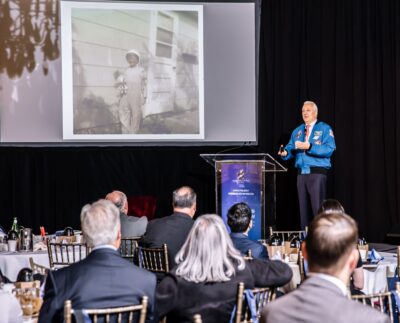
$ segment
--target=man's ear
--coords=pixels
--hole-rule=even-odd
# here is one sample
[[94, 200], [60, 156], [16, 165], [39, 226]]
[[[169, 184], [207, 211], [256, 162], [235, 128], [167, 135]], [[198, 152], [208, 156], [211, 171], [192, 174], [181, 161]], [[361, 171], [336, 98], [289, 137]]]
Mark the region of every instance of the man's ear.
[[359, 256], [359, 253], [357, 249], [353, 249], [355, 250], [352, 250], [349, 256], [348, 262], [350, 271], [353, 272], [357, 265]]
[[127, 214], [128, 214], [128, 202], [126, 201], [124, 205], [124, 213]]
[[253, 225], [253, 221], [251, 218], [249, 224], [248, 229], [252, 229]]

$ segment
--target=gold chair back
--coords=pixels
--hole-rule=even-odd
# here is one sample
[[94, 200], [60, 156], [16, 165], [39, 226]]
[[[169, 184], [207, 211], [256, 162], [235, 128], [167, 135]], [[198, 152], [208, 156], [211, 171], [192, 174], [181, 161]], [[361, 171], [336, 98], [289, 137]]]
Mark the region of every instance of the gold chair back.
[[302, 252], [303, 251], [299, 250], [298, 255], [298, 263], [300, 275], [300, 282], [303, 282], [305, 280], [306, 276], [304, 261], [304, 256], [303, 258]]
[[273, 228], [271, 227], [269, 227], [269, 236], [273, 235], [274, 234], [278, 235], [282, 240], [284, 242], [289, 241], [289, 236], [293, 234], [295, 234], [299, 236], [302, 240], [304, 240], [306, 236], [308, 231], [308, 227], [305, 227], [305, 230], [293, 231], [283, 231], [273, 230]]
[[48, 271], [49, 270], [51, 269], [44, 266], [38, 264], [33, 261], [35, 260], [31, 257], [29, 258], [30, 268], [31, 268], [33, 273], [36, 274], [36, 273], [46, 276]]
[[137, 250], [139, 245], [138, 246], [138, 241], [143, 237], [124, 237], [126, 238], [121, 238], [121, 244], [119, 249], [122, 257], [132, 262], [135, 262]]
[[245, 260], [252, 260], [253, 258], [251, 249], [249, 249], [246, 253], [246, 255], [244, 257]]
[[[90, 316], [93, 323], [97, 323], [99, 318], [100, 317], [104, 317], [106, 322], [110, 322], [110, 317], [116, 317], [118, 323], [121, 323], [124, 314], [128, 316], [128, 323], [132, 323], [133, 321], [135, 312], [139, 314], [139, 318], [138, 323], [144, 323], [146, 318], [148, 300], [148, 296], [143, 296], [141, 304], [137, 305], [126, 306], [113, 308], [97, 309], [85, 309], [85, 312]], [[66, 300], [64, 304], [64, 323], [71, 323], [73, 322], [72, 318], [74, 311], [70, 300]]]
[[169, 273], [168, 252], [167, 245], [163, 244], [162, 248], [154, 248], [138, 247], [138, 261], [139, 267], [143, 268], [156, 273]]
[[[392, 302], [391, 292], [385, 292], [383, 293], [379, 293], [363, 295], [351, 295], [351, 299], [362, 302], [366, 306], [370, 306], [389, 316], [392, 323], [394, 322], [394, 315], [393, 311]], [[399, 293], [399, 284], [397, 281], [396, 286], [396, 292]]]
[[400, 276], [400, 246], [398, 246], [397, 249], [397, 272], [399, 278]]
[[85, 258], [90, 253], [90, 249], [86, 243], [64, 243], [50, 242], [48, 239], [47, 244], [48, 252], [50, 268], [54, 269], [67, 266], [71, 264], [79, 261]]
[[[238, 286], [236, 305], [235, 319], [235, 323], [251, 323], [252, 319], [249, 304], [248, 304], [244, 295], [244, 283], [240, 282]], [[275, 297], [275, 292], [273, 288], [267, 287], [257, 288], [257, 287], [251, 290], [253, 294], [255, 302], [257, 314], [257, 317], [260, 318], [262, 309], [268, 302], [272, 301]]]

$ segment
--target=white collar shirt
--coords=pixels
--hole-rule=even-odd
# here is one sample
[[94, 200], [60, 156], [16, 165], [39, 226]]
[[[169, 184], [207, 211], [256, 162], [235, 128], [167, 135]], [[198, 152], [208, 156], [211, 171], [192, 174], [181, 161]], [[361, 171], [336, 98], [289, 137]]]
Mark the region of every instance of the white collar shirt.
[[343, 295], [346, 296], [348, 295], [348, 290], [345, 284], [338, 278], [334, 276], [320, 273], [311, 273], [311, 272], [307, 275], [314, 277], [318, 277], [325, 280], [330, 282], [337, 286]]

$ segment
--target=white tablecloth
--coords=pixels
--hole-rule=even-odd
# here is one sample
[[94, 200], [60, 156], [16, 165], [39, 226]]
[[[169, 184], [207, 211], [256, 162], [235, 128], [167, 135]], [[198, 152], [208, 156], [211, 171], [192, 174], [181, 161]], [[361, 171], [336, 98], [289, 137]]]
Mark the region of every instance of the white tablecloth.
[[[364, 273], [364, 289], [362, 290], [365, 294], [369, 294], [387, 291], [387, 278], [394, 276], [397, 265], [397, 258], [396, 254], [390, 253], [379, 253], [385, 258], [376, 265], [367, 265], [363, 267]], [[299, 266], [295, 263], [289, 262], [288, 264], [291, 268], [293, 272], [293, 276], [291, 282], [281, 288], [282, 291], [286, 293], [291, 291], [296, 288], [300, 282], [300, 277]]]
[[291, 281], [285, 285], [280, 288], [280, 290], [284, 293], [288, 293], [293, 290], [297, 288], [301, 281], [299, 266], [297, 263], [293, 262], [289, 262], [287, 263], [291, 269], [293, 273], [293, 275]]
[[382, 292], [386, 292], [388, 287], [387, 282], [387, 277], [393, 277], [397, 266], [397, 258], [396, 254], [390, 253], [385, 253], [383, 252], [379, 254], [385, 258], [375, 266], [369, 265], [363, 266], [364, 272], [364, 289], [362, 290], [365, 294], [369, 294]]
[[35, 252], [0, 252], [0, 268], [3, 274], [12, 281], [16, 281], [19, 270], [26, 267], [30, 268], [29, 258], [32, 257], [35, 263], [48, 267], [49, 267], [49, 262], [48, 255], [47, 251], [39, 251]]

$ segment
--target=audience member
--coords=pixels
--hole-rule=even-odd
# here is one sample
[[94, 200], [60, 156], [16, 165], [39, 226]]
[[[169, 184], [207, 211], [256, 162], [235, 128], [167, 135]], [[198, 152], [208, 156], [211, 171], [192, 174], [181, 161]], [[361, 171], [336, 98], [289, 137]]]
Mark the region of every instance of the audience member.
[[251, 229], [253, 225], [252, 218], [252, 213], [250, 207], [245, 203], [237, 203], [230, 207], [227, 213], [227, 222], [229, 226], [231, 231], [230, 236], [235, 247], [237, 249], [244, 255], [246, 255], [250, 249], [253, 258], [267, 260], [268, 258], [267, 248], [260, 243], [252, 240], [248, 238], [248, 233]]
[[[363, 264], [360, 253], [359, 258], [355, 269], [351, 276], [350, 289], [352, 295], [359, 295], [364, 293], [360, 291], [364, 288], [364, 272], [362, 268]], [[317, 214], [324, 213], [326, 214], [331, 213], [345, 213], [345, 209], [338, 200], [334, 199], [327, 199], [322, 202]]]
[[338, 200], [334, 199], [325, 199], [321, 204], [318, 210], [318, 214], [323, 213], [345, 213], [345, 209], [344, 208]]
[[111, 201], [118, 208], [120, 212], [121, 232], [122, 238], [133, 237], [138, 237], [143, 236], [146, 231], [147, 223], [148, 225], [148, 220], [146, 216], [141, 217], [131, 216], [127, 215], [128, 209], [128, 204], [126, 195], [120, 191], [114, 191], [106, 195], [105, 199]]
[[182, 246], [193, 224], [193, 217], [196, 211], [196, 194], [192, 188], [185, 186], [176, 189], [173, 193], [172, 204], [174, 213], [172, 215], [158, 219], [153, 220], [149, 222], [146, 233], [144, 237], [143, 246], [152, 248], [157, 247], [161, 247], [164, 243], [167, 244], [168, 252], [169, 265], [171, 269], [176, 264], [174, 259], [176, 254]]
[[358, 260], [359, 254], [356, 248], [358, 232], [355, 220], [343, 213], [337, 213], [319, 214], [311, 224], [303, 248], [303, 254], [308, 263], [310, 271], [309, 276], [296, 290], [270, 303], [263, 311], [261, 322], [288, 323], [306, 323], [368, 322], [390, 322], [389, 317], [370, 307], [365, 306], [348, 298], [346, 286]]
[[255, 259], [247, 262], [234, 247], [229, 236], [224, 223], [218, 215], [209, 214], [198, 217], [184, 244], [176, 256], [177, 266], [165, 277], [157, 287], [156, 297], [159, 316], [169, 315], [167, 321], [176, 323], [183, 322], [190, 322], [194, 314], [200, 314], [204, 322], [228, 322], [234, 307], [239, 282], [244, 282], [246, 290], [258, 286], [282, 286], [291, 280], [292, 271], [285, 263], [278, 261], [265, 262]]
[[90, 246], [94, 247], [91, 253], [83, 260], [56, 271], [49, 271], [46, 283], [44, 301], [40, 312], [39, 321], [44, 323], [53, 322], [62, 322], [64, 301], [68, 299], [72, 301], [72, 307], [76, 309], [95, 308], [105, 308], [130, 305], [140, 303], [142, 296], [148, 296], [149, 300], [148, 313], [148, 319], [152, 321], [153, 315], [156, 279], [155, 275], [134, 265], [130, 262], [122, 258], [118, 250], [121, 238], [119, 213], [117, 208], [108, 200], [100, 200], [92, 204], [84, 206], [81, 213], [81, 224], [84, 237]]

